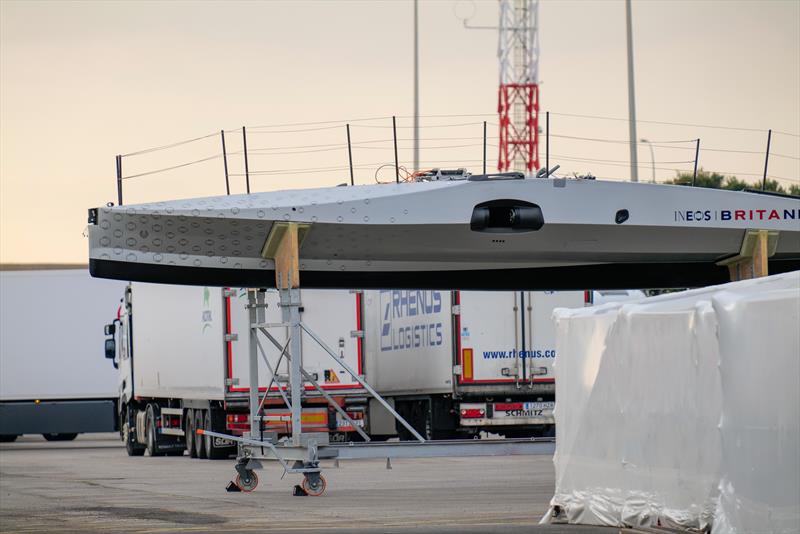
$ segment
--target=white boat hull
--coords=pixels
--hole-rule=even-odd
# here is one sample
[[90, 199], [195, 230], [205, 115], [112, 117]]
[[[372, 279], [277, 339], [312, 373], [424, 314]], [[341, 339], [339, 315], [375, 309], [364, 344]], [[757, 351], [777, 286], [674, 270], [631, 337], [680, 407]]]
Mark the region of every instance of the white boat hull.
[[[800, 199], [762, 194], [646, 184], [550, 179], [430, 182], [285, 191], [173, 201], [93, 210], [90, 217], [90, 269], [94, 276], [154, 282], [242, 286], [274, 285], [273, 262], [260, 254], [274, 222], [290, 221], [311, 225], [300, 250], [301, 285], [308, 287], [381, 287], [511, 289], [563, 289], [689, 286], [727, 281], [727, 270], [715, 263], [738, 253], [746, 230], [761, 229], [778, 231], [778, 246], [770, 264], [772, 273], [800, 268]], [[511, 210], [517, 210], [517, 222], [507, 222]], [[527, 216], [541, 219], [525, 226]]]

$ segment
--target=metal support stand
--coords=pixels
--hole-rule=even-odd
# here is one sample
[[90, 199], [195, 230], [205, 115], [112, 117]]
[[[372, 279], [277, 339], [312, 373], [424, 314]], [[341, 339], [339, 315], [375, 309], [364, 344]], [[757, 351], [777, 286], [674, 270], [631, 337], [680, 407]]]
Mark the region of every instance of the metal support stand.
[[[255, 470], [262, 468], [260, 460], [278, 460], [286, 473], [303, 475], [303, 481], [295, 495], [319, 496], [326, 490], [326, 482], [321, 473], [320, 460], [329, 459], [386, 458], [389, 466], [391, 458], [513, 455], [524, 454], [554, 454], [553, 439], [427, 441], [404, 419], [354, 370], [345, 364], [327, 344], [301, 320], [301, 293], [299, 287], [299, 247], [308, 228], [291, 222], [273, 226], [262, 254], [274, 261], [282, 315], [282, 323], [266, 323], [264, 290], [248, 289], [248, 304], [250, 325], [249, 372], [250, 433], [242, 437], [198, 429], [197, 433], [235, 441], [239, 445], [236, 467], [237, 476], [228, 487], [228, 491], [236, 491], [233, 486], [244, 492], [253, 491], [259, 482]], [[371, 443], [368, 436], [302, 366], [302, 338], [304, 332], [352, 376], [367, 392], [378, 400], [418, 441], [393, 443]], [[262, 402], [259, 398], [258, 357], [263, 359], [273, 376], [265, 396], [274, 382], [283, 358], [288, 360], [289, 397], [282, 395], [291, 412], [291, 437], [278, 440], [274, 432], [263, 433]], [[306, 383], [311, 384], [364, 439], [366, 443], [330, 444], [328, 432], [302, 432], [302, 404]], [[259, 339], [261, 333], [279, 352], [278, 360], [273, 367]], [[268, 330], [276, 328], [288, 329], [289, 339], [282, 345]]]

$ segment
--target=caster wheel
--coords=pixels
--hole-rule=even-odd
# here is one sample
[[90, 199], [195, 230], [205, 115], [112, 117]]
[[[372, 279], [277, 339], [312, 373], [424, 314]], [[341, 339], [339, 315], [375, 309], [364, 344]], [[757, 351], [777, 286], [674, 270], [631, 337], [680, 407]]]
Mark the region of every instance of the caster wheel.
[[256, 489], [259, 481], [258, 477], [254, 471], [250, 470], [247, 473], [247, 477], [245, 478], [238, 474], [236, 478], [236, 485], [240, 488], [242, 492], [251, 492]]
[[302, 486], [303, 490], [310, 496], [319, 496], [323, 494], [326, 488], [326, 479], [320, 474], [312, 475], [313, 479], [307, 476], [303, 479]]

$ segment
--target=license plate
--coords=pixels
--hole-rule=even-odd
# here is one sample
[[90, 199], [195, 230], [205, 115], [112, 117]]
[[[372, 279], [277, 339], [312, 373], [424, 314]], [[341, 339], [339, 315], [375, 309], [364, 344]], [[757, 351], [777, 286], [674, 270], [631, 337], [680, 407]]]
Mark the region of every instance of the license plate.
[[544, 416], [551, 416], [555, 405], [555, 402], [528, 402], [523, 404], [522, 409], [495, 411], [494, 413], [494, 417], [513, 417], [526, 418]]

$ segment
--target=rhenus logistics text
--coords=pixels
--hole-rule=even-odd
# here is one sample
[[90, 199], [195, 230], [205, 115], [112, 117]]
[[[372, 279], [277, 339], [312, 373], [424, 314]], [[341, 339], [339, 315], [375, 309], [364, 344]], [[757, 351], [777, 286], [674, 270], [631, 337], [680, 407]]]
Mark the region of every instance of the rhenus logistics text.
[[442, 296], [440, 291], [394, 291], [380, 291], [380, 308], [382, 312], [381, 351], [387, 351], [409, 349], [430, 346], [439, 346], [443, 344], [442, 311]]

